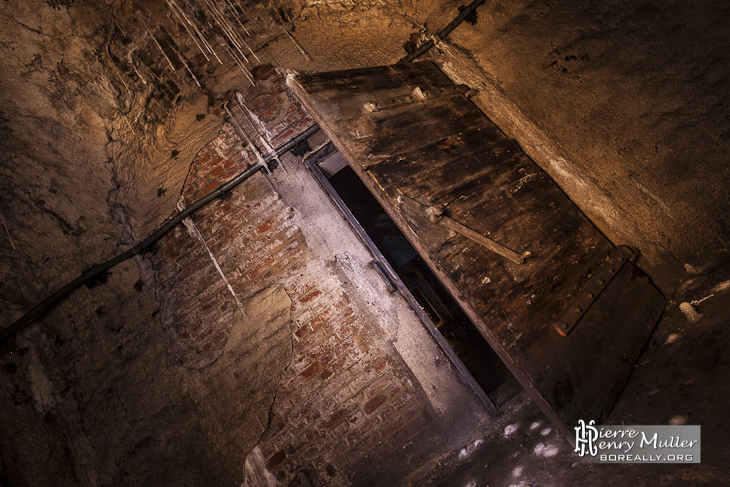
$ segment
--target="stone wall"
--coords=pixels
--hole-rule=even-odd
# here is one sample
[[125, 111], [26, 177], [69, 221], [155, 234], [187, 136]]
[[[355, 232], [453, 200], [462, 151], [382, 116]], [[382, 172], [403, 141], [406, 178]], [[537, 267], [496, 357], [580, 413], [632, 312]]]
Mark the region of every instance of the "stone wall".
[[726, 25], [729, 14], [723, 3], [710, 0], [686, 4], [682, 2], [596, 2], [524, 1], [486, 4], [479, 8], [477, 25], [463, 24], [433, 53], [451, 78], [480, 90], [474, 101], [502, 130], [515, 139], [614, 243], [635, 246], [644, 254], [640, 262], [667, 293], [677, 288], [680, 282], [715, 270], [727, 260], [730, 243], [730, 215], [724, 188], [730, 177], [725, 155], [729, 146], [726, 108], [730, 102], [726, 86], [728, 79], [726, 47], [730, 44]]

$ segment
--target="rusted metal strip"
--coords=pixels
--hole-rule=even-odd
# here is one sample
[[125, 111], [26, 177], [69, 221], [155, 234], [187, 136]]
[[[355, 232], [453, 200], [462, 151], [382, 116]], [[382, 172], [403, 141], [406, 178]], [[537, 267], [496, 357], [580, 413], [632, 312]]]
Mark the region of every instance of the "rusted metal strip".
[[436, 206], [428, 206], [402, 194], [398, 196], [398, 202], [401, 203], [408, 201], [417, 206], [431, 222], [436, 224], [440, 223], [444, 226], [464, 236], [505, 258], [517, 264], [523, 264], [526, 258], [531, 255], [529, 251], [519, 254], [499, 243], [473, 230], [443, 214], [443, 209]]
[[586, 312], [608, 285], [614, 277], [629, 260], [633, 260], [638, 254], [633, 250], [626, 246], [619, 246], [610, 253], [607, 259], [594, 273], [581, 291], [564, 311], [553, 325], [558, 332], [563, 336], [567, 336], [580, 320]]

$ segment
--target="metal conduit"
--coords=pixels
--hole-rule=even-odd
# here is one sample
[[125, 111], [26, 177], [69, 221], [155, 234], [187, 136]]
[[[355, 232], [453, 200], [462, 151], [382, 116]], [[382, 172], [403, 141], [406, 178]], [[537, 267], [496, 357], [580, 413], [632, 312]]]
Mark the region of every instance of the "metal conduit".
[[[459, 15], [440, 31], [436, 35], [439, 39], [443, 39], [465, 20], [478, 7], [483, 4], [485, 0], [475, 0], [467, 7], [462, 10]], [[399, 60], [398, 63], [410, 62], [421, 56], [435, 45], [433, 38], [431, 38], [412, 53]]]
[[55, 292], [5, 329], [0, 332], [0, 346], [4, 346], [9, 339], [27, 327], [50, 310], [53, 306], [66, 297], [73, 291], [84, 284], [93, 282], [111, 268], [148, 249], [160, 239], [186, 218], [216, 199], [224, 195], [265, 167], [265, 164], [290, 150], [296, 145], [316, 132], [320, 128], [316, 124], [288, 141], [273, 152], [263, 158], [263, 163], [259, 161], [243, 171], [215, 190], [196, 201], [175, 216], [170, 218], [152, 234], [145, 239], [126, 251], [107, 261], [90, 269]]

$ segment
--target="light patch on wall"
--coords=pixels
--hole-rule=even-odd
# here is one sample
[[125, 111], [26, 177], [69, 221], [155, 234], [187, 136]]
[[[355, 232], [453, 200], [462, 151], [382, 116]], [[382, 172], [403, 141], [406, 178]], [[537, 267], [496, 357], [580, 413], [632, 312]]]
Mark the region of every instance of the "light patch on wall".
[[506, 426], [504, 430], [504, 434], [507, 438], [508, 437], [515, 433], [518, 429], [519, 428], [519, 424], [512, 424], [507, 426]]
[[712, 293], [717, 293], [724, 292], [730, 290], [730, 280], [721, 283], [717, 285], [712, 289]]
[[547, 457], [551, 457], [555, 456], [559, 452], [559, 448], [554, 445], [546, 445], [540, 441], [535, 447], [533, 451], [535, 455], [540, 456]]
[[480, 439], [472, 443], [473, 444], [468, 445], [460, 450], [458, 457], [459, 460], [463, 460], [471, 456], [471, 455], [480, 445], [484, 443], [484, 440]]
[[[18, 343], [28, 348], [29, 360], [28, 372], [27, 373], [30, 384], [34, 402], [34, 406], [37, 412], [44, 415], [50, 411], [55, 405], [55, 399], [53, 393], [53, 385], [48, 377], [35, 349], [30, 343]], [[27, 342], [23, 339], [22, 342]]]
[[675, 333], [671, 333], [673, 334], [670, 334], [665, 342], [665, 344], [670, 344], [676, 341], [680, 338], [680, 335]]

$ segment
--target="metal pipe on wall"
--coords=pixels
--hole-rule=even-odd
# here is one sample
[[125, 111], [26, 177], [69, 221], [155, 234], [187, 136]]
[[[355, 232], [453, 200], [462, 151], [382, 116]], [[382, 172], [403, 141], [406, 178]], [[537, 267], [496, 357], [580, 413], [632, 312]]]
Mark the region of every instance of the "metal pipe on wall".
[[[468, 16], [474, 12], [479, 6], [483, 4], [485, 0], [475, 0], [467, 7], [463, 9], [457, 17], [452, 20], [449, 24], [436, 34], [439, 40], [443, 39], [465, 20]], [[435, 45], [435, 41], [431, 38], [413, 52], [397, 62], [399, 63], [410, 62], [421, 56]]]
[[58, 290], [9, 326], [0, 331], [0, 347], [4, 346], [15, 335], [32, 324], [73, 291], [82, 285], [87, 284], [91, 287], [101, 279], [109, 269], [148, 249], [181, 222], [201, 208], [221, 197], [265, 167], [267, 163], [290, 150], [296, 145], [316, 132], [319, 128], [316, 124], [294, 137], [258, 162], [243, 171], [215, 190], [199, 199], [173, 217], [169, 219], [153, 233], [145, 239], [126, 251], [105, 262], [94, 267]]

